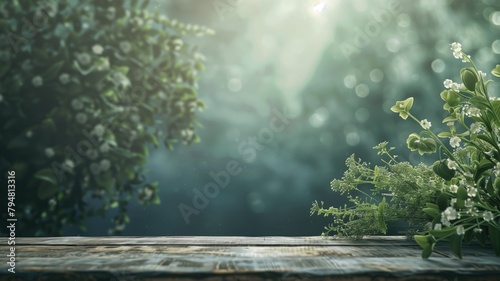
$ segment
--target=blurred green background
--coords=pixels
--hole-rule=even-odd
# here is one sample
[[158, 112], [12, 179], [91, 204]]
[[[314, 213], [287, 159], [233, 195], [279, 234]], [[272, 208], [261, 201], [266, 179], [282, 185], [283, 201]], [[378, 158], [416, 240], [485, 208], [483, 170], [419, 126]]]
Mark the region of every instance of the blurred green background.
[[[206, 110], [198, 115], [204, 128], [199, 131], [202, 141], [187, 148], [181, 147], [170, 154], [159, 150], [150, 157], [148, 179], [160, 181], [161, 205], [148, 207], [130, 206], [131, 224], [122, 233], [126, 235], [318, 235], [329, 219], [308, 216], [311, 203], [315, 199], [336, 205], [343, 204], [346, 199], [332, 193], [329, 186], [331, 180], [343, 175], [345, 158], [353, 153], [367, 161], [378, 163], [377, 156], [372, 147], [385, 140], [396, 147], [400, 158], [416, 163], [424, 160], [416, 153], [411, 153], [406, 149], [405, 140], [409, 133], [419, 129], [411, 122], [405, 122], [388, 110], [396, 101], [415, 96], [414, 114], [432, 122], [436, 130], [447, 125], [437, 123], [442, 119], [442, 103], [439, 96], [446, 78], [457, 80], [462, 62], [453, 58], [448, 45], [454, 41], [461, 42], [465, 51], [472, 56], [480, 69], [492, 69], [500, 60], [500, 3], [494, 0], [470, 1], [373, 1], [363, 0], [291, 1], [287, 0], [275, 1], [256, 0], [248, 1], [174, 1], [156, 1], [157, 6], [171, 18], [212, 27], [218, 34], [198, 43], [207, 57], [207, 70], [201, 74], [200, 97], [206, 104]], [[192, 206], [193, 188], [203, 189], [204, 185], [212, 181], [208, 172], [223, 170], [230, 159], [238, 161], [244, 169], [198, 214], [189, 216], [190, 221], [187, 225], [178, 209], [180, 202]], [[281, 110], [285, 105], [296, 115], [282, 132], [276, 133], [272, 141], [249, 163], [238, 151], [238, 145], [267, 127], [274, 107]], [[94, 234], [104, 234], [97, 222], [88, 229]]]
[[[396, 101], [415, 96], [414, 114], [431, 121], [436, 129], [447, 125], [438, 123], [442, 118], [440, 94], [445, 78], [457, 80], [462, 62], [453, 58], [448, 44], [461, 41], [465, 51], [474, 58], [480, 69], [492, 69], [500, 60], [500, 3], [496, 1], [379, 1], [357, 0], [349, 1], [329, 0], [323, 8], [320, 1], [208, 1], [193, 0], [189, 1], [157, 1], [158, 7], [170, 17], [189, 22], [206, 25], [216, 30], [216, 36], [202, 40], [200, 47], [207, 56], [207, 68], [200, 80], [200, 97], [208, 106], [199, 116], [204, 128], [199, 131], [202, 141], [187, 148], [182, 147], [170, 154], [157, 151], [148, 162], [149, 178], [161, 181], [161, 206], [131, 208], [131, 223], [123, 234], [143, 235], [318, 235], [329, 219], [309, 216], [310, 203], [315, 199], [336, 205], [344, 204], [344, 198], [332, 193], [329, 187], [330, 180], [343, 175], [345, 158], [354, 152], [365, 160], [377, 163], [377, 154], [370, 148], [385, 140], [396, 147], [400, 158], [416, 163], [424, 160], [416, 153], [411, 153], [406, 149], [405, 140], [409, 133], [419, 129], [410, 122], [404, 122], [389, 109]], [[212, 181], [208, 172], [222, 170], [230, 159], [236, 159], [244, 168], [240, 174], [231, 178], [230, 184], [197, 215], [191, 215], [189, 224], [185, 223], [178, 208], [179, 203], [192, 204], [193, 188], [200, 188]], [[272, 142], [257, 154], [254, 161], [246, 162], [238, 152], [238, 145], [268, 126], [272, 108], [281, 108], [288, 106], [295, 115], [283, 132], [276, 133]], [[360, 29], [367, 42], [357, 42]], [[91, 228], [98, 235], [99, 227]]]
[[[500, 60], [500, 2], [493, 0], [390, 1], [372, 0], [272, 0], [159, 0], [150, 2], [148, 8], [184, 22], [208, 26], [216, 31], [215, 36], [193, 40], [206, 57], [206, 69], [200, 75], [198, 95], [207, 108], [198, 114], [198, 120], [204, 127], [198, 130], [201, 142], [167, 151], [161, 147], [151, 152], [146, 165], [148, 181], [159, 181], [160, 205], [143, 206], [132, 200], [129, 209], [131, 223], [123, 230], [122, 235], [318, 235], [330, 220], [308, 215], [312, 200], [322, 200], [329, 205], [342, 205], [346, 199], [332, 193], [329, 186], [330, 181], [343, 175], [345, 158], [354, 153], [368, 162], [379, 163], [372, 147], [385, 140], [395, 147], [400, 158], [415, 163], [423, 161], [419, 154], [408, 152], [405, 142], [409, 133], [419, 128], [411, 122], [404, 122], [389, 109], [396, 101], [415, 96], [414, 115], [431, 121], [436, 132], [443, 127], [440, 93], [446, 78], [457, 80], [463, 63], [452, 56], [449, 43], [461, 42], [465, 52], [471, 55], [480, 69], [492, 69]], [[214, 198], [208, 198], [208, 205], [190, 215], [188, 224], [179, 208], [184, 204], [193, 207], [194, 189], [200, 190], [213, 180], [209, 173], [225, 170], [227, 163], [236, 160], [242, 169]], [[104, 218], [91, 218], [86, 221], [88, 233], [68, 228], [66, 235], [106, 235], [112, 213]], [[285, 107], [290, 120], [281, 132], [265, 135], [274, 116], [273, 109], [283, 112]], [[254, 150], [254, 157], [248, 157], [237, 149], [259, 134], [270, 141]], [[498, 85], [491, 85], [493, 96], [498, 94]]]

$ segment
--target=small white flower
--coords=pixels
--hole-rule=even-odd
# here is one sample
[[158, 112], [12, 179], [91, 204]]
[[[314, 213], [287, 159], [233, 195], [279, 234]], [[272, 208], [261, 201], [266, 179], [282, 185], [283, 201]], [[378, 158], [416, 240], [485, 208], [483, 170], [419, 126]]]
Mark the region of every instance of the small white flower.
[[33, 134], [31, 130], [28, 130], [26, 133], [26, 137], [29, 138], [31, 138]]
[[445, 88], [449, 89], [450, 88], [452, 87], [453, 83], [454, 82], [450, 79], [446, 79], [443, 83]]
[[115, 72], [112, 76], [112, 82], [116, 85], [114, 86], [125, 88], [129, 87], [131, 85], [130, 81], [123, 73], [119, 72]]
[[457, 59], [463, 59], [463, 53], [461, 52], [453, 52], [453, 56]]
[[455, 193], [457, 193], [458, 189], [458, 186], [454, 184], [452, 184], [451, 186], [450, 184], [449, 190], [450, 188], [450, 192]]
[[104, 135], [105, 131], [105, 127], [101, 124], [98, 124], [95, 126], [93, 131], [98, 135], [100, 136], [98, 137], [102, 137]]
[[456, 162], [452, 160], [448, 159], [447, 162], [447, 167], [451, 170], [456, 170], [458, 166]]
[[476, 134], [480, 132], [481, 128], [481, 127], [480, 123], [476, 122], [474, 123], [472, 123], [470, 127], [470, 132], [474, 134]]
[[442, 224], [438, 223], [436, 223], [434, 227], [434, 230], [441, 230], [442, 228]]
[[44, 150], [46, 157], [51, 158], [55, 155], [54, 149], [52, 148], [47, 148]]
[[480, 77], [484, 79], [486, 77], [486, 73], [479, 70], [478, 73]]
[[462, 45], [460, 43], [454, 42], [451, 45], [451, 50], [454, 52], [461, 52], [462, 48]]
[[488, 222], [493, 220], [494, 218], [494, 216], [492, 212], [490, 211], [485, 211], [483, 214], [483, 219]]
[[100, 174], [101, 170], [101, 168], [99, 164], [94, 162], [90, 166], [90, 170], [92, 174], [96, 175]]
[[106, 57], [99, 59], [96, 65], [97, 65], [96, 69], [97, 71], [101, 71], [108, 70], [110, 67], [109, 59]]
[[51, 198], [48, 203], [51, 208], [54, 208], [55, 207], [57, 203], [55, 199], [53, 198]]
[[470, 198], [468, 198], [465, 203], [465, 207], [470, 208], [472, 208], [474, 203], [473, 202]]
[[127, 41], [123, 41], [119, 43], [119, 46], [121, 50], [125, 53], [126, 53], [130, 52], [132, 47], [130, 43]]
[[70, 78], [69, 74], [65, 73], [62, 73], [59, 77], [59, 82], [60, 80], [61, 84], [66, 84], [70, 82]]
[[442, 225], [445, 225], [443, 226], [449, 227], [451, 224], [447, 218], [446, 214], [443, 211], [441, 214], [441, 221]]
[[43, 85], [43, 78], [40, 76], [36, 76], [32, 79], [32, 83], [35, 87], [39, 87]]
[[63, 162], [63, 166], [64, 166], [66, 170], [68, 170], [72, 171], [75, 166], [73, 161], [69, 159], [66, 159], [64, 163]]
[[102, 159], [100, 163], [100, 167], [102, 171], [106, 171], [110, 168], [111, 164], [109, 160], [107, 159]]
[[469, 107], [466, 113], [466, 114], [468, 117], [473, 116], [478, 117], [480, 114], [480, 109], [479, 109], [475, 107]]
[[77, 59], [79, 63], [83, 65], [87, 65], [91, 63], [91, 56], [87, 53], [81, 53], [77, 55]]
[[421, 125], [423, 129], [428, 130], [430, 127], [431, 129], [432, 124], [431, 126], [431, 122], [430, 122], [426, 119], [424, 119], [420, 121], [420, 125]]
[[449, 221], [457, 219], [457, 212], [453, 207], [449, 207], [443, 212], [447, 220]]
[[87, 115], [85, 113], [81, 113], [81, 112], [77, 114], [76, 117], [75, 116], [77, 122], [81, 124], [85, 123], [87, 120]]
[[463, 226], [461, 225], [457, 227], [456, 231], [458, 235], [462, 235], [465, 234], [465, 230]]
[[108, 143], [103, 143], [99, 148], [99, 149], [102, 153], [106, 153], [108, 152], [110, 148]]
[[92, 50], [95, 54], [100, 55], [103, 53], [104, 49], [101, 45], [97, 44], [96, 44], [92, 46]]
[[457, 83], [453, 82], [451, 86], [451, 89], [456, 92], [459, 92], [462, 88], [463, 90], [463, 88], [462, 84]]
[[473, 229], [473, 232], [476, 233], [481, 233], [483, 230], [481, 228], [477, 228], [477, 227]]
[[71, 102], [71, 106], [74, 108], [72, 109], [79, 110], [83, 109], [84, 106], [82, 102], [78, 99], [73, 99]]
[[185, 140], [190, 140], [194, 134], [194, 131], [190, 129], [182, 129], [180, 133], [182, 138]]
[[457, 198], [451, 198], [450, 205], [451, 207], [455, 207], [454, 206], [457, 202]]
[[116, 14], [116, 9], [113, 7], [109, 7], [106, 14], [106, 18], [109, 20], [113, 20], [115, 18]]
[[454, 126], [454, 121], [450, 121], [445, 124], [450, 127], [453, 126]]
[[461, 139], [459, 137], [455, 136], [454, 136], [450, 138], [450, 145], [454, 148], [456, 148], [460, 146]]
[[475, 197], [477, 194], [477, 188], [471, 186], [469, 187], [468, 188], [468, 196], [471, 197]]

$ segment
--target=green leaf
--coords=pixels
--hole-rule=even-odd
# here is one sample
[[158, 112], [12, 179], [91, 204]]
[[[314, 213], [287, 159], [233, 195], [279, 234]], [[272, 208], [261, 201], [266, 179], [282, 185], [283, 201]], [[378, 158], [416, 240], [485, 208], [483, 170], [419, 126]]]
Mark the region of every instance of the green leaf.
[[490, 224], [489, 223], [488, 227], [490, 239], [492, 245], [497, 256], [500, 256], [500, 232], [497, 228]]
[[399, 115], [402, 119], [406, 120], [408, 116], [408, 113], [412, 106], [414, 101], [413, 97], [411, 97], [403, 101], [397, 101], [395, 105], [391, 107], [391, 111], [396, 112], [394, 113], [399, 113]]
[[433, 203], [426, 203], [426, 205], [428, 208], [432, 208], [438, 210], [439, 210], [439, 209], [438, 205], [437, 205]]
[[418, 151], [419, 154], [422, 155], [426, 153], [432, 153], [436, 151], [437, 146], [435, 142], [432, 138], [424, 138], [415, 133], [411, 133], [413, 134], [410, 134], [406, 142], [407, 143], [407, 147], [412, 151]]
[[483, 134], [479, 134], [478, 133], [477, 138], [486, 142], [494, 146], [495, 144], [495, 142], [487, 135]]
[[385, 196], [379, 204], [378, 207], [377, 223], [378, 221], [379, 228], [383, 234], [386, 234], [387, 232], [387, 227], [384, 216], [384, 209], [387, 204], [386, 201]]
[[464, 200], [468, 198], [467, 191], [465, 187], [461, 186], [459, 186], [457, 192], [457, 196], [456, 194], [457, 199], [459, 199]]
[[441, 160], [443, 161], [436, 161], [432, 166], [432, 168], [435, 174], [447, 181], [451, 180], [454, 176], [455, 174], [455, 170], [449, 169], [446, 163], [445, 164], [446, 160]]
[[456, 227], [452, 226], [454, 227], [449, 227], [439, 230], [429, 230], [429, 233], [435, 237], [439, 239], [445, 237], [454, 233], [456, 233]]
[[40, 170], [34, 174], [34, 178], [40, 179], [40, 180], [48, 182], [54, 185], [57, 185], [57, 181], [56, 177], [52, 168], [45, 168], [41, 170]]
[[454, 91], [450, 90], [445, 90], [440, 93], [440, 96], [445, 102], [444, 106], [443, 104], [443, 109], [448, 110], [459, 105], [460, 105], [460, 97], [458, 93]]
[[470, 67], [465, 68], [461, 69], [460, 73], [461, 79], [467, 89], [471, 91], [474, 91], [476, 87], [476, 84], [478, 81], [479, 80], [477, 75], [474, 69]]
[[493, 112], [495, 117], [495, 121], [497, 125], [500, 125], [500, 100], [495, 100], [491, 102], [493, 108]]
[[449, 239], [450, 239], [450, 247], [452, 251], [455, 255], [461, 259], [462, 259], [462, 241], [463, 237], [464, 236], [456, 234], [451, 235]]
[[423, 249], [422, 254], [422, 258], [426, 259], [427, 258], [431, 255], [436, 242], [436, 239], [431, 235], [415, 235], [414, 238], [418, 245], [420, 245]]
[[453, 135], [449, 132], [442, 132], [438, 134], [438, 137], [441, 138], [448, 138], [452, 136]]
[[440, 212], [437, 209], [433, 208], [423, 208], [423, 212], [425, 213], [434, 219], [435, 218], [440, 216]]
[[491, 72], [494, 76], [499, 77], [500, 77], [500, 64], [497, 64], [495, 68], [495, 70], [494, 68]]
[[438, 197], [436, 202], [439, 207], [440, 210], [443, 211], [449, 206], [449, 196], [445, 193], [441, 193]]
[[475, 96], [469, 99], [469, 103], [475, 107], [481, 110], [485, 110], [489, 108], [489, 103], [487, 99], [482, 96]]

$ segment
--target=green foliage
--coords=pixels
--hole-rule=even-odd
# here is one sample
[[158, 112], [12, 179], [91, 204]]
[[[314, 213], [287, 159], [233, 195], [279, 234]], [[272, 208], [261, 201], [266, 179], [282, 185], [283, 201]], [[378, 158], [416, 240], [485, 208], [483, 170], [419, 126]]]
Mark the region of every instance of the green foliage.
[[389, 152], [394, 148], [388, 148], [386, 141], [375, 147], [380, 155], [385, 155], [389, 159], [382, 165], [376, 165], [372, 168], [369, 164], [357, 159], [353, 155], [346, 160], [347, 169], [342, 178], [333, 180], [331, 184], [332, 190], [340, 194], [346, 194], [352, 205], [337, 208], [333, 207], [324, 208], [324, 203], [314, 202], [310, 214], [315, 214], [333, 217], [333, 223], [326, 227], [323, 235], [327, 235], [333, 231], [339, 235], [360, 238], [367, 235], [386, 234], [388, 222], [406, 222], [408, 229], [405, 234], [410, 235], [423, 228], [428, 221], [425, 213], [421, 208], [429, 199], [437, 196], [437, 191], [431, 188], [430, 185], [442, 185], [444, 181], [434, 174], [431, 168], [425, 165], [412, 166], [407, 162], [396, 162], [396, 156]]
[[[148, 183], [143, 173], [143, 165], [147, 159], [149, 146], [158, 147], [161, 138], [169, 149], [177, 141], [188, 145], [199, 140], [196, 134], [196, 111], [203, 108], [203, 104], [197, 97], [197, 73], [204, 68], [204, 56], [186, 41], [188, 37], [203, 36], [214, 32], [204, 27], [183, 23], [146, 11], [148, 1], [90, 1], [47, 1], [53, 4], [38, 5], [29, 0], [17, 0], [4, 4], [3, 13], [9, 16], [1, 21], [2, 38], [0, 98], [0, 170], [16, 170], [19, 189], [16, 200], [23, 225], [30, 226], [22, 232], [27, 235], [60, 234], [62, 226], [80, 226], [87, 217], [106, 214], [109, 209], [117, 209], [118, 213], [113, 219], [115, 226], [110, 233], [120, 232], [129, 220], [126, 214], [128, 203], [135, 194], [141, 204], [159, 204], [158, 185]], [[100, 200], [102, 204], [97, 208], [90, 207], [89, 202], [94, 199]]]
[[[333, 215], [334, 223], [327, 227], [326, 235], [331, 231], [335, 231], [339, 235], [358, 236], [386, 232], [374, 215], [371, 222], [360, 216], [358, 210], [366, 212], [368, 205], [373, 211], [375, 198], [363, 192], [360, 187], [361, 184], [368, 184], [373, 195], [381, 195], [383, 189], [389, 191], [392, 197], [387, 206], [380, 208], [386, 221], [402, 218], [419, 233], [413, 237], [422, 248], [422, 257], [427, 258], [431, 255], [434, 247], [439, 241], [447, 240], [453, 253], [462, 259], [462, 244], [477, 239], [483, 246], [489, 241], [496, 254], [500, 255], [500, 151], [499, 143], [500, 133], [500, 100], [489, 96], [487, 86], [492, 81], [484, 81], [486, 74], [476, 68], [470, 57], [463, 53], [460, 44], [454, 42], [451, 46], [455, 57], [469, 63], [470, 67], [463, 68], [460, 73], [462, 83], [457, 83], [447, 79], [444, 83], [446, 90], [441, 93], [441, 97], [445, 102], [444, 109], [450, 114], [442, 121], [448, 125], [448, 130], [437, 135], [430, 130], [432, 124], [425, 119], [421, 120], [410, 113], [413, 97], [397, 103], [390, 109], [405, 120], [409, 117], [421, 125], [424, 130], [419, 133], [411, 133], [407, 141], [408, 148], [420, 154], [438, 152], [441, 159], [430, 166], [422, 164], [416, 166], [397, 162], [394, 156], [390, 155], [385, 142], [378, 146], [379, 154], [388, 156], [389, 160], [384, 167], [375, 166], [373, 170], [365, 163], [350, 157], [347, 161], [348, 169], [341, 180], [333, 180], [332, 185], [333, 190], [341, 194], [346, 193], [353, 206], [341, 208], [326, 208], [314, 201], [311, 214]], [[365, 194], [368, 199], [360, 200], [355, 193]], [[491, 73], [497, 77], [499, 65]], [[448, 139], [449, 145], [443, 144], [443, 139]], [[413, 209], [408, 213], [407, 208]], [[415, 221], [415, 217], [422, 219]]]

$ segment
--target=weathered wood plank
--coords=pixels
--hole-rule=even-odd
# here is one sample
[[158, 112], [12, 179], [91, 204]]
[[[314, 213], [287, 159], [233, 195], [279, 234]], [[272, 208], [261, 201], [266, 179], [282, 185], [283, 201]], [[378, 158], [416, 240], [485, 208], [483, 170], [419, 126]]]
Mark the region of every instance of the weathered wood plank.
[[[53, 238], [18, 238], [16, 245], [16, 274], [6, 274], [7, 267], [5, 263], [0, 265], [0, 280], [105, 280], [109, 281], [142, 280], [333, 280], [479, 280], [496, 281], [500, 280], [500, 258], [494, 256], [492, 249], [465, 246], [463, 260], [455, 259], [445, 248], [437, 250], [429, 260], [420, 259], [420, 248], [411, 241], [406, 241], [399, 237], [387, 239], [367, 239], [359, 241], [340, 239], [327, 239], [320, 237], [113, 237], [55, 237]], [[0, 246], [2, 253], [7, 252], [8, 247]], [[0, 245], [6, 245], [6, 239], [1, 238]]]
[[133, 244], [158, 245], [164, 244], [171, 245], [264, 245], [361, 245], [386, 245], [390, 244], [399, 245], [414, 245], [415, 243], [406, 239], [404, 236], [377, 236], [367, 237], [361, 240], [355, 240], [316, 236], [296, 237], [283, 237], [279, 236], [259, 237], [218, 236], [154, 236], [142, 237], [131, 236], [125, 237], [121, 236], [115, 237], [111, 236], [107, 237], [103, 240], [103, 237], [94, 237], [66, 236], [64, 237], [18, 237], [16, 243], [19, 245], [34, 245], [38, 244], [47, 245], [98, 245], [103, 243], [103, 241], [107, 244], [120, 244], [129, 245]]

